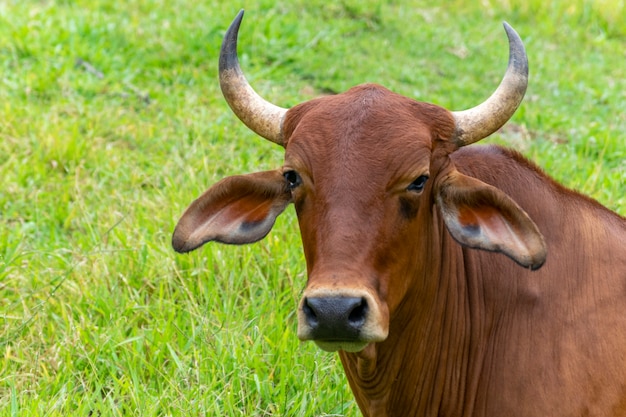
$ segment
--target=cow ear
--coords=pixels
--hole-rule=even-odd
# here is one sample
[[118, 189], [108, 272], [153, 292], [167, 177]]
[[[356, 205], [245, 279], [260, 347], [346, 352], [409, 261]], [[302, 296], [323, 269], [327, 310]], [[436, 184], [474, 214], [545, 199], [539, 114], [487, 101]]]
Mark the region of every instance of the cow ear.
[[275, 170], [225, 178], [210, 188], [190, 205], [179, 220], [172, 237], [172, 247], [179, 252], [189, 252], [210, 241], [232, 244], [242, 244], [255, 242], [265, 237], [273, 226], [276, 219], [291, 201], [291, 193], [280, 170]]
[[436, 201], [448, 230], [459, 243], [467, 247], [503, 253], [521, 265], [534, 270], [542, 266], [546, 259], [547, 251], [544, 239], [537, 226], [524, 211], [505, 193], [494, 187], [455, 171], [439, 183], [436, 193]]

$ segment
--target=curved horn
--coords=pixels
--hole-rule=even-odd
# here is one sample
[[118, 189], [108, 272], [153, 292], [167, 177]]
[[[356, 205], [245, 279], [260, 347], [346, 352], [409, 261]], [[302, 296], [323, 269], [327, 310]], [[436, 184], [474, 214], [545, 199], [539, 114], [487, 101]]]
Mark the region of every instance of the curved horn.
[[265, 100], [255, 92], [246, 79], [240, 67], [237, 52], [237, 38], [240, 25], [245, 11], [241, 10], [230, 25], [224, 37], [220, 52], [219, 67], [219, 76], [221, 89], [226, 100], [237, 117], [253, 131], [263, 137], [275, 143], [283, 145], [281, 129], [284, 116], [288, 110], [277, 106]]
[[509, 40], [509, 60], [506, 72], [500, 84], [494, 93], [484, 102], [473, 108], [462, 111], [452, 112], [456, 123], [456, 135], [454, 140], [458, 146], [466, 146], [490, 135], [507, 122], [512, 116], [523, 99], [528, 83], [528, 62], [524, 46], [519, 36], [511, 26], [504, 22], [503, 24]]

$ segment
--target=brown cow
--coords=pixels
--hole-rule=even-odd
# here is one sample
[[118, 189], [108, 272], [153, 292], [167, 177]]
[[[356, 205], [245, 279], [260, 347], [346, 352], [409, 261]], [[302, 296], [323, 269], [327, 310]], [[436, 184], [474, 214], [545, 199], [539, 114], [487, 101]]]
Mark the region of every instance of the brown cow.
[[406, 98], [373, 84], [361, 85], [339, 95], [315, 99], [287, 110], [270, 104], [253, 91], [240, 70], [236, 53], [241, 12], [226, 33], [220, 59], [220, 81], [225, 97], [238, 117], [256, 133], [285, 147], [285, 165], [277, 170], [225, 178], [199, 197], [182, 216], [173, 235], [173, 248], [180, 252], [192, 251], [208, 241], [241, 244], [262, 240], [289, 202], [295, 203], [308, 270], [308, 282], [298, 310], [298, 338], [315, 341], [323, 350], [338, 351], [358, 404], [364, 416], [626, 416], [626, 220], [592, 200], [562, 187], [517, 152], [498, 147], [464, 147], [494, 132], [511, 117], [523, 97], [527, 83], [527, 57], [516, 31], [505, 24], [510, 46], [509, 66], [502, 82], [492, 97], [473, 109], [456, 112]]

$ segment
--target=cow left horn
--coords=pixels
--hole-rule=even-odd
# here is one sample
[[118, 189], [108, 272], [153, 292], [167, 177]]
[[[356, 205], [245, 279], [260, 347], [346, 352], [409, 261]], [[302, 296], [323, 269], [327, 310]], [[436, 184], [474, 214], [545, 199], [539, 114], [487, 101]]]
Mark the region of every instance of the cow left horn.
[[462, 111], [452, 112], [456, 123], [456, 134], [454, 140], [458, 146], [465, 146], [480, 140], [495, 132], [510, 119], [523, 99], [528, 83], [528, 61], [524, 46], [519, 36], [511, 26], [504, 22], [503, 24], [509, 40], [509, 60], [506, 72], [500, 84], [494, 93], [484, 102], [473, 108]]
[[282, 130], [282, 122], [287, 109], [279, 107], [265, 100], [255, 92], [246, 79], [240, 67], [237, 54], [237, 40], [239, 28], [245, 11], [241, 10], [233, 21], [225, 34], [221, 48], [219, 62], [219, 76], [221, 89], [226, 100], [237, 117], [253, 131], [263, 137], [275, 143], [283, 145]]

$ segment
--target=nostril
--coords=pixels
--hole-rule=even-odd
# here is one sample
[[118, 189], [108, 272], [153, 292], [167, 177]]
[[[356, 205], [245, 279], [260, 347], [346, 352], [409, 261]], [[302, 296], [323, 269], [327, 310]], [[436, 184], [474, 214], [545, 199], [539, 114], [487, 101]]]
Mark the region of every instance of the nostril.
[[355, 327], [360, 327], [365, 323], [368, 310], [367, 302], [365, 298], [361, 298], [360, 302], [354, 306], [348, 317], [348, 320], [351, 325]]
[[303, 303], [302, 310], [306, 318], [307, 322], [311, 327], [315, 327], [318, 324], [319, 320], [316, 313], [315, 313], [314, 309], [309, 303], [309, 299], [305, 298]]

